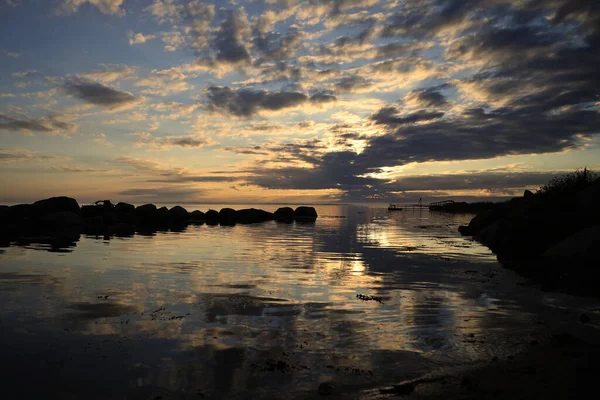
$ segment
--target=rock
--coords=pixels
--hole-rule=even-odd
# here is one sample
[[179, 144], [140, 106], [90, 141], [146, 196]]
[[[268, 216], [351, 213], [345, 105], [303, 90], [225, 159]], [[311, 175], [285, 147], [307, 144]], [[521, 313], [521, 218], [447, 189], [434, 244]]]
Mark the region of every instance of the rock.
[[5, 205], [0, 205], [0, 221], [2, 221], [6, 219], [9, 213], [9, 211], [10, 207]]
[[80, 210], [79, 205], [75, 199], [69, 197], [63, 196], [58, 197], [54, 197], [38, 201], [33, 204], [33, 206], [37, 214], [43, 215], [60, 212], [72, 212], [78, 214]]
[[236, 211], [236, 221], [243, 224], [258, 223], [274, 219], [274, 214], [263, 210], [251, 208], [252, 209], [244, 209]]
[[46, 225], [55, 228], [60, 228], [76, 226], [83, 225], [83, 220], [79, 214], [69, 211], [62, 211], [60, 212], [56, 212], [45, 215], [42, 219], [42, 222]]
[[333, 384], [326, 382], [322, 383], [318, 386], [318, 393], [321, 395], [332, 395], [335, 391], [335, 387]]
[[169, 218], [173, 221], [181, 222], [184, 221], [188, 220], [190, 216], [189, 212], [184, 208], [180, 206], [175, 206], [169, 210]]
[[85, 219], [90, 218], [97, 217], [102, 215], [102, 210], [98, 207], [94, 205], [85, 205], [80, 207], [80, 215]]
[[541, 256], [547, 259], [579, 259], [598, 258], [598, 249], [600, 246], [600, 224], [580, 231], [549, 247]]
[[294, 210], [290, 207], [281, 207], [276, 210], [274, 214], [275, 220], [279, 222], [293, 222], [295, 215], [295, 214]]
[[[104, 224], [102, 216], [94, 216], [96, 217], [86, 218], [84, 221], [83, 228], [83, 232], [87, 234], [92, 234], [96, 235], [104, 233], [105, 227], [104, 229]], [[91, 206], [94, 207], [96, 206]]]
[[500, 237], [499, 232], [501, 228], [501, 223], [498, 221], [487, 226], [480, 230], [476, 238], [482, 243], [489, 247], [493, 252], [501, 246], [499, 241]]
[[205, 215], [202, 211], [196, 210], [195, 210], [190, 213], [190, 220], [195, 222], [199, 222], [204, 220], [205, 219]]
[[316, 211], [314, 207], [311, 207], [301, 206], [295, 209], [295, 220], [298, 221], [312, 221], [316, 220], [318, 216]]
[[481, 230], [504, 217], [508, 210], [506, 205], [479, 212], [470, 222], [468, 226], [471, 231], [473, 235], [477, 235]]
[[218, 223], [219, 219], [219, 212], [215, 210], [208, 210], [205, 214], [205, 220], [206, 220], [208, 224], [214, 224]]
[[165, 206], [164, 206], [157, 209], [155, 218], [154, 225], [159, 226], [168, 226], [169, 221], [170, 217], [169, 209]]
[[534, 196], [534, 193], [529, 190], [525, 190], [523, 196], [524, 197], [529, 197]]
[[131, 204], [122, 202], [119, 202], [114, 208], [115, 212], [119, 214], [127, 214], [134, 213], [135, 211], [135, 206]]
[[28, 204], [19, 204], [17, 205], [10, 206], [8, 211], [6, 217], [9, 222], [19, 222], [32, 217], [32, 206]]
[[219, 211], [219, 221], [221, 225], [235, 225], [236, 221], [236, 212], [234, 209], [230, 208], [224, 208]]
[[151, 204], [144, 204], [146, 205], [139, 206], [135, 208], [135, 216], [138, 221], [144, 223], [148, 223], [152, 222], [152, 219], [156, 217], [157, 209], [155, 205]]
[[112, 230], [117, 237], [130, 237], [134, 236], [135, 232], [135, 225], [127, 223], [117, 223], [113, 228]]
[[468, 226], [461, 225], [458, 229], [459, 233], [464, 236], [472, 236], [472, 231]]

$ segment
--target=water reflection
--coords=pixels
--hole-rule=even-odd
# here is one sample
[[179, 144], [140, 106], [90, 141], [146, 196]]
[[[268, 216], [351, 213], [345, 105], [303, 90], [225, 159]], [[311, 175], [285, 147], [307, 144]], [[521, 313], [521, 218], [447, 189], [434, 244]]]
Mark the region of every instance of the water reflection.
[[[324, 206], [317, 209], [321, 217], [313, 224], [265, 224], [226, 226], [191, 225], [183, 229], [101, 237], [85, 235], [70, 244], [69, 253], [33, 251], [54, 249], [50, 243], [7, 247], [0, 256], [0, 323], [3, 328], [1, 342], [8, 350], [1, 355], [5, 382], [35, 394], [56, 392], [68, 396], [91, 398], [152, 398], [156, 396], [222, 398], [313, 398], [319, 382], [334, 381], [340, 398], [361, 389], [415, 377], [443, 365], [461, 364], [515, 350], [529, 333], [535, 316], [521, 308], [503, 284], [508, 279], [487, 249], [457, 235], [456, 228], [471, 217], [407, 212], [388, 214], [386, 210], [349, 206]], [[384, 302], [358, 300], [356, 293], [381, 296]]]

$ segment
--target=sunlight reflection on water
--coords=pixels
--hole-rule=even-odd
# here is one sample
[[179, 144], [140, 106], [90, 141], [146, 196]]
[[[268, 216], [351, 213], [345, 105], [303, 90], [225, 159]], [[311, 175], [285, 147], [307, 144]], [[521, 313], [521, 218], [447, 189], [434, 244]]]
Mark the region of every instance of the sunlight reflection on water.
[[[211, 398], [312, 398], [321, 381], [334, 381], [342, 393], [415, 377], [443, 365], [454, 365], [507, 354], [520, 346], [535, 320], [533, 314], [521, 308], [510, 293], [515, 277], [500, 268], [489, 250], [457, 234], [457, 227], [471, 219], [471, 215], [453, 216], [412, 211], [389, 213], [384, 209], [348, 206], [319, 206], [320, 217], [315, 224], [280, 224], [273, 222], [255, 225], [219, 226], [190, 226], [182, 232], [167, 232], [123, 238], [81, 237], [70, 253], [50, 253], [45, 246], [9, 247], [0, 256], [0, 322], [3, 327], [2, 345], [9, 349], [0, 359], [10, 364], [16, 381], [31, 379], [21, 376], [38, 376], [47, 391], [62, 391], [91, 398], [144, 398], [157, 395], [180, 397], [199, 394]], [[381, 302], [359, 300], [357, 294], [381, 297]]]

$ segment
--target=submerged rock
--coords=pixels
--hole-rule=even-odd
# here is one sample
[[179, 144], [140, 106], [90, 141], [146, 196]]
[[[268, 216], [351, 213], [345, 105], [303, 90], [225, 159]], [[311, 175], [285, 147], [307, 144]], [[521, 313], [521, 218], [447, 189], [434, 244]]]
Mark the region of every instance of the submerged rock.
[[314, 207], [301, 206], [295, 209], [295, 220], [300, 221], [313, 221], [317, 219], [318, 215]]

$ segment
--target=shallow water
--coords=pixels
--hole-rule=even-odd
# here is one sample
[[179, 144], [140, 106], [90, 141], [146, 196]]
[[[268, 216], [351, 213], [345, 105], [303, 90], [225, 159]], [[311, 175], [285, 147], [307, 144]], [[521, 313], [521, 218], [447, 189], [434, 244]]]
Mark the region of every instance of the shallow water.
[[[499, 266], [493, 254], [486, 248], [458, 234], [457, 227], [470, 221], [472, 215], [447, 215], [415, 211], [389, 212], [385, 209], [345, 205], [316, 207], [320, 216], [315, 224], [281, 224], [273, 222], [229, 227], [192, 225], [182, 232], [159, 232], [153, 235], [118, 238], [83, 236], [69, 249], [53, 249], [44, 245], [14, 246], [0, 250], [0, 336], [3, 385], [19, 387], [22, 393], [61, 393], [60, 398], [188, 398], [267, 399], [314, 398], [321, 382], [333, 382], [337, 398], [359, 397], [361, 390], [414, 378], [434, 370], [473, 363], [514, 353], [540, 334], [540, 318], [548, 309], [577, 310], [582, 303], [539, 292], [535, 289], [519, 285], [521, 280]], [[359, 299], [356, 294], [379, 297], [381, 301]]]

